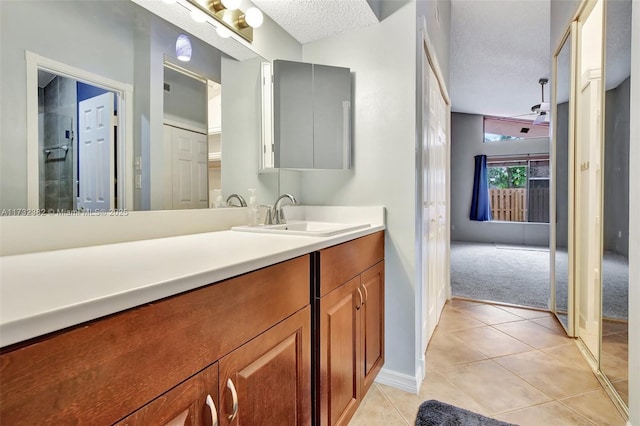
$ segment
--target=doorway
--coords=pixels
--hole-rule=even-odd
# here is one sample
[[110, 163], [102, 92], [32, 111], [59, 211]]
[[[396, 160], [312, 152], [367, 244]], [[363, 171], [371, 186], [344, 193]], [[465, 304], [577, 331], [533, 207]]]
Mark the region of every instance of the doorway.
[[126, 108], [126, 102], [134, 97], [132, 86], [102, 77], [74, 67], [27, 52], [27, 204], [29, 209], [51, 214], [74, 214], [125, 210], [132, 205], [132, 191], [126, 191], [127, 184], [132, 185], [131, 174], [126, 172], [132, 164], [132, 131], [126, 124], [127, 119], [131, 123], [131, 108]]
[[227, 206], [225, 202], [220, 202], [221, 194], [222, 148], [222, 122], [221, 105], [222, 87], [220, 83], [208, 79], [181, 66], [165, 61], [164, 66], [164, 91], [163, 116], [164, 138], [164, 209], [189, 209]]
[[61, 75], [38, 69], [38, 142], [40, 157], [39, 208], [48, 213], [67, 213], [73, 211], [106, 211], [117, 208], [117, 190], [115, 186], [117, 151], [117, 129], [115, 118], [117, 111], [116, 93]]

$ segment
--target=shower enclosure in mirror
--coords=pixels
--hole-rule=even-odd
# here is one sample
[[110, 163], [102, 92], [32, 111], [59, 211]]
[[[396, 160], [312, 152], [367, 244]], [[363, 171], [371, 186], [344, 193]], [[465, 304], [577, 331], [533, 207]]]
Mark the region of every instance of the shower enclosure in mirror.
[[573, 335], [573, 300], [574, 290], [571, 284], [573, 280], [573, 272], [570, 267], [572, 263], [572, 241], [570, 237], [570, 220], [573, 209], [572, 192], [568, 189], [573, 183], [573, 142], [573, 127], [574, 103], [575, 95], [571, 81], [571, 77], [574, 61], [575, 23], [567, 32], [554, 56], [553, 115], [552, 155], [553, 171], [553, 198], [555, 199], [550, 216], [556, 220], [551, 220], [552, 249], [552, 280], [553, 285], [552, 298], [553, 302], [552, 309], [569, 335]]
[[606, 2], [605, 73], [604, 143], [603, 152], [604, 158], [602, 178], [604, 191], [603, 198], [602, 245], [602, 330], [600, 360], [600, 370], [609, 382], [622, 405], [628, 407], [628, 353], [629, 231], [629, 159], [630, 137], [631, 29], [632, 0], [620, 0]]

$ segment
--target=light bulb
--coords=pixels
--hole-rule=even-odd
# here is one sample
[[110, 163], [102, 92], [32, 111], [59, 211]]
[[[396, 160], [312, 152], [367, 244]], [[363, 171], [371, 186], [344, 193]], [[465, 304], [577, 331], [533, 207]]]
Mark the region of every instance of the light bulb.
[[246, 23], [253, 28], [257, 28], [261, 26], [263, 22], [264, 18], [262, 12], [258, 8], [254, 7], [250, 7], [245, 13], [245, 19], [244, 17]]
[[177, 59], [181, 61], [186, 62], [190, 61], [192, 53], [192, 48], [190, 40], [188, 36], [184, 34], [180, 34], [176, 41], [176, 53]]
[[163, 0], [164, 3], [168, 4], [172, 4], [176, 3], [176, 0]]
[[206, 15], [201, 11], [197, 9], [193, 9], [191, 12], [191, 17], [194, 21], [198, 23], [202, 23], [206, 21]]
[[227, 28], [223, 26], [219, 26], [216, 30], [217, 35], [222, 38], [228, 38], [232, 35], [231, 31]]
[[240, 4], [240, 0], [221, 0], [222, 5], [227, 9], [230, 10], [235, 10], [239, 8]]

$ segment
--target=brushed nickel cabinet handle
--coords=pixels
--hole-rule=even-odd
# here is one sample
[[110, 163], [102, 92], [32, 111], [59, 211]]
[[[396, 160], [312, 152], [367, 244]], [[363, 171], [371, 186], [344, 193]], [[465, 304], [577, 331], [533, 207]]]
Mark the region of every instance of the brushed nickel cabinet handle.
[[357, 290], [357, 291], [359, 295], [360, 300], [360, 304], [358, 305], [357, 303], [356, 308], [358, 311], [364, 303], [363, 300], [363, 295], [359, 287]]
[[209, 406], [211, 414], [212, 419], [211, 424], [213, 426], [218, 426], [218, 422], [217, 411], [215, 405], [211, 396], [207, 394], [206, 401], [206, 405]]
[[366, 288], [366, 285], [363, 285], [362, 287], [364, 291], [364, 299], [363, 304], [365, 304], [368, 300], [368, 292]]
[[238, 410], [238, 399], [236, 389], [230, 377], [227, 381], [227, 388], [231, 391], [233, 403], [233, 410], [232, 414], [228, 416], [229, 421], [232, 422], [235, 418], [237, 416]]

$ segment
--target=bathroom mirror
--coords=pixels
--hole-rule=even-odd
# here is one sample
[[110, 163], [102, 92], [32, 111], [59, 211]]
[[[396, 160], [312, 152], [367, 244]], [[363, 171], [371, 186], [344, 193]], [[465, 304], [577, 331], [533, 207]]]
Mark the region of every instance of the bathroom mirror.
[[572, 25], [565, 36], [560, 48], [554, 56], [554, 69], [555, 73], [554, 86], [553, 139], [553, 169], [555, 202], [554, 221], [552, 221], [552, 232], [555, 243], [553, 261], [554, 304], [553, 310], [569, 335], [573, 334], [572, 328], [573, 324], [571, 312], [574, 308], [567, 303], [573, 293], [569, 288], [569, 226], [568, 222], [570, 204], [569, 177], [572, 172], [572, 159], [569, 154], [569, 141], [573, 136], [572, 126], [573, 94], [571, 83], [571, 77], [573, 46]]
[[628, 251], [629, 247], [629, 192], [630, 96], [631, 20], [632, 0], [607, 2], [606, 9], [605, 79], [604, 145], [603, 186], [605, 190], [603, 196], [602, 291], [602, 334], [600, 364], [600, 369], [615, 390], [621, 402], [628, 407], [628, 313], [629, 267]]
[[[137, 4], [145, 1], [116, 0], [112, 1], [0, 1], [1, 28], [0, 71], [2, 119], [0, 138], [2, 181], [0, 208], [9, 213], [21, 209], [59, 210], [106, 209], [149, 210], [209, 207], [209, 186], [220, 185], [224, 197], [236, 192], [245, 196], [248, 188], [256, 188], [261, 201], [274, 201], [278, 190], [278, 173], [258, 175], [258, 145], [261, 135], [261, 91], [260, 64], [265, 60], [245, 46], [235, 49], [233, 57], [202, 41], [202, 33], [194, 34], [166, 21]], [[206, 142], [189, 147], [184, 136], [172, 145], [166, 141], [167, 126], [202, 135]], [[173, 203], [177, 190], [193, 185], [196, 178], [203, 182], [195, 193], [199, 199], [197, 204]], [[209, 124], [210, 87], [209, 82], [219, 85], [219, 127]], [[175, 155], [178, 148], [197, 149], [206, 162], [181, 168], [177, 166], [184, 158]], [[187, 63], [178, 59], [179, 35], [188, 37], [191, 57]], [[94, 127], [107, 129], [103, 132], [79, 141], [83, 131]], [[111, 137], [113, 142], [98, 157], [90, 153], [107, 145], [87, 141], [101, 141]], [[209, 176], [211, 162], [222, 163], [217, 180]], [[185, 78], [202, 79], [197, 93], [186, 82]], [[193, 24], [187, 11], [181, 11], [184, 19], [172, 21]], [[162, 8], [183, 8], [178, 4], [152, 3]], [[78, 204], [78, 199], [93, 200], [94, 204]], [[240, 43], [226, 38], [220, 45]], [[98, 117], [93, 125], [83, 118]], [[167, 72], [166, 64], [179, 65]], [[195, 171], [187, 180], [187, 169]], [[94, 104], [80, 104], [90, 98]], [[179, 198], [188, 191], [178, 191]]]

